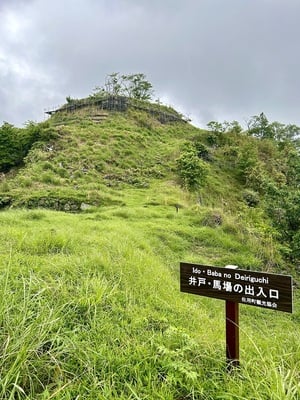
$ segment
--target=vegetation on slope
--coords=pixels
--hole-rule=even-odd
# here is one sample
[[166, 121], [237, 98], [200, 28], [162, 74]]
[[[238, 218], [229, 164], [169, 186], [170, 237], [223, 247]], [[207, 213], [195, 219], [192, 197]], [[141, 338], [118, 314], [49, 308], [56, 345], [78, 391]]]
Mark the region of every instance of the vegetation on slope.
[[[73, 212], [109, 205], [125, 206], [128, 201], [127, 188], [154, 188], [156, 184], [164, 182], [176, 192], [180, 192], [180, 186], [189, 193], [189, 200], [182, 205], [180, 197], [172, 195], [166, 200], [170, 207], [192, 207], [196, 213], [201, 213], [204, 207], [210, 207], [212, 224], [221, 224], [225, 215], [231, 215], [236, 224], [244, 225], [247, 235], [258, 235], [263, 247], [272, 248], [272, 257], [263, 258], [262, 263], [267, 263], [268, 268], [281, 267], [282, 257], [290, 263], [289, 268], [297, 269], [299, 254], [299, 228], [300, 214], [298, 189], [300, 165], [298, 150], [297, 127], [269, 122], [263, 114], [250, 120], [248, 130], [244, 133], [236, 121], [221, 124], [213, 121], [209, 123], [207, 132], [182, 122], [162, 124], [156, 116], [130, 107], [126, 112], [106, 112], [100, 122], [92, 118], [101, 111], [92, 107], [86, 107], [75, 112], [59, 111], [43, 124], [30, 123], [22, 130], [3, 124], [3, 145], [9, 134], [8, 146], [2, 146], [3, 160], [11, 156], [10, 148], [18, 147], [22, 149], [14, 166], [7, 175], [3, 175], [0, 187], [0, 205], [33, 208], [40, 207]], [[8, 172], [9, 161], [2, 165], [2, 171]]]
[[43, 124], [31, 124], [14, 135], [16, 128], [10, 127], [10, 140], [18, 142], [29, 130], [37, 132], [17, 161], [2, 168], [1, 203], [13, 209], [2, 211], [0, 224], [1, 334], [2, 349], [0, 397], [4, 399], [240, 399], [296, 399], [300, 396], [299, 293], [295, 293], [295, 313], [291, 315], [241, 305], [241, 369], [232, 375], [225, 374], [224, 305], [222, 301], [179, 293], [179, 262], [183, 261], [222, 266], [235, 263], [239, 268], [292, 273], [297, 282], [298, 249], [297, 245], [299, 213], [297, 204], [299, 159], [295, 128], [269, 123], [263, 115], [252, 119], [245, 133], [236, 122], [228, 124], [210, 123], [207, 130], [201, 130], [183, 122], [162, 124], [156, 116], [134, 108], [122, 113], [107, 112], [102, 122], [92, 120], [96, 110], [88, 107], [72, 113], [59, 111]]

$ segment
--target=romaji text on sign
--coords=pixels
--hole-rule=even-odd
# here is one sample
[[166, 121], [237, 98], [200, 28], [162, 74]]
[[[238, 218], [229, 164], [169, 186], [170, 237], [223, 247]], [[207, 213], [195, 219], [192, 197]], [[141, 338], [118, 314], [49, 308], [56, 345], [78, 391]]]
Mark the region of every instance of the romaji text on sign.
[[232, 270], [219, 267], [215, 267], [185, 263], [180, 263], [180, 281], [181, 291], [240, 303], [288, 312], [292, 312], [292, 280], [291, 276], [250, 271], [237, 269]]

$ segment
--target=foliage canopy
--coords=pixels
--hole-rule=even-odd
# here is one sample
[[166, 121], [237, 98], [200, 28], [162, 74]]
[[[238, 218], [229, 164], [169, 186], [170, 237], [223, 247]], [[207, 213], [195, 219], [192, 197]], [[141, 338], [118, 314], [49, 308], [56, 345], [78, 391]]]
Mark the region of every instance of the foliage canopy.
[[144, 100], [146, 101], [151, 99], [153, 94], [153, 89], [152, 85], [146, 78], [145, 74], [142, 73], [130, 74], [127, 75], [118, 73], [110, 73], [106, 78], [104, 87], [96, 87], [94, 91], [94, 96], [101, 96], [106, 93], [111, 95], [124, 96], [135, 99], [140, 100]]

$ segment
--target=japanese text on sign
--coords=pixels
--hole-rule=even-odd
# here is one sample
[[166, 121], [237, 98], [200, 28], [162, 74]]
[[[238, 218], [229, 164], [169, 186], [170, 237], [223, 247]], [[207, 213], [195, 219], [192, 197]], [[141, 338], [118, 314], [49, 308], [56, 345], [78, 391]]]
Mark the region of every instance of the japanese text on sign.
[[217, 267], [211, 267], [185, 263], [180, 263], [181, 273], [181, 291], [211, 297], [262, 307], [284, 311], [288, 312], [292, 312], [292, 280], [290, 276], [240, 270], [234, 270]]

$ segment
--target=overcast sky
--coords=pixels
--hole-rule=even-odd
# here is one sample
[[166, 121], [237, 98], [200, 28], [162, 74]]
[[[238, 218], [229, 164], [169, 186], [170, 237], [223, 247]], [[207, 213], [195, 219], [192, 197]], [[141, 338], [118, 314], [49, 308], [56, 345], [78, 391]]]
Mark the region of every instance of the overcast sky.
[[203, 127], [211, 120], [237, 120], [242, 123], [250, 117], [263, 111], [270, 121], [300, 124], [299, 93], [300, 55], [300, 0], [46, 0], [0, 0], [0, 125], [4, 120], [21, 127], [28, 120], [40, 121], [44, 120], [44, 109], [65, 103], [66, 95], [77, 98], [89, 96], [95, 86], [103, 86], [106, 75], [113, 72], [124, 74], [135, 73], [144, 73], [155, 89], [154, 99], [158, 98], [192, 118], [193, 123]]

